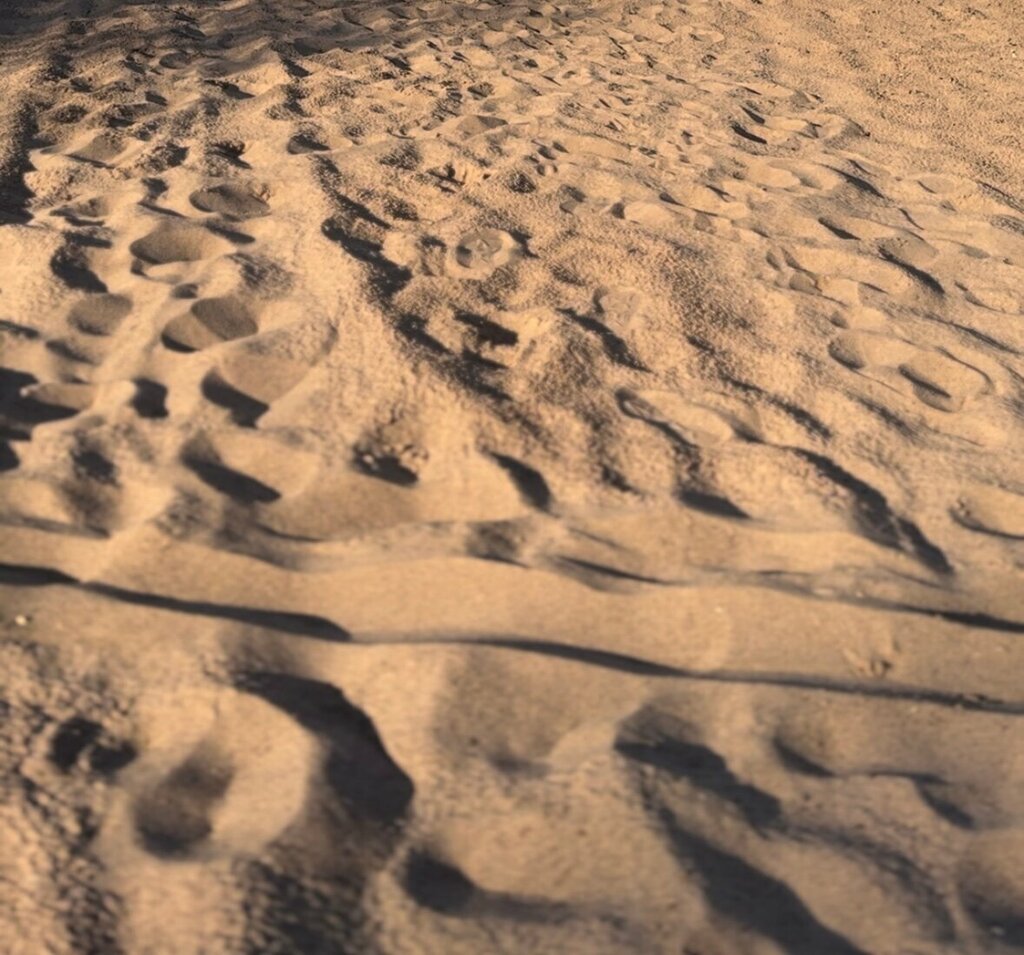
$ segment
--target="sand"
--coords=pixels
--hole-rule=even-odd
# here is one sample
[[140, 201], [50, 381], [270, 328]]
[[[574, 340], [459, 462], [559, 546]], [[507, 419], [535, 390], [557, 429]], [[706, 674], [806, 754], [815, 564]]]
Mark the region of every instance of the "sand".
[[370, 3], [365, 0], [4, 0], [0, 26], [0, 941], [3, 953], [458, 955], [971, 955], [1024, 949], [1024, 70], [1019, 5], [1011, 1], [756, 0]]

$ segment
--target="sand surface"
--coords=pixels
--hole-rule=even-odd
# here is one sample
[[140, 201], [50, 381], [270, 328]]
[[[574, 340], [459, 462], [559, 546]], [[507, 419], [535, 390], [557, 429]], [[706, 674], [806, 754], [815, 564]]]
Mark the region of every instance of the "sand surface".
[[0, 950], [7, 955], [265, 955], [973, 955], [1024, 950], [1024, 41], [1018, 0], [755, 0], [375, 3], [364, 0], [3, 0], [0, 22]]

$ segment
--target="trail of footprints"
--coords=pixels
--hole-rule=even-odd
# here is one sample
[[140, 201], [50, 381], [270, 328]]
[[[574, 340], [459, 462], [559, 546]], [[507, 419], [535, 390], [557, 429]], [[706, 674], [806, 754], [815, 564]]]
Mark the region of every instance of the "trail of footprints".
[[[60, 227], [49, 265], [64, 285], [64, 331], [11, 317], [5, 391], [8, 445], [2, 460], [14, 479], [45, 472], [53, 456], [88, 433], [95, 446], [72, 448], [69, 458], [103, 459], [103, 424], [138, 431], [136, 470], [155, 476], [170, 461], [234, 503], [267, 507], [305, 482], [261, 466], [258, 435], [237, 439], [235, 429], [260, 431], [271, 407], [300, 384], [312, 362], [338, 359], [338, 343], [316, 344], [288, 307], [288, 271], [263, 258], [258, 224], [275, 219], [274, 176], [304, 176], [330, 213], [315, 225], [413, 360], [480, 407], [477, 443], [523, 462], [567, 509], [583, 502], [556, 462], [600, 470], [591, 496], [615, 503], [661, 496], [730, 517], [790, 526], [864, 528], [865, 498], [886, 500], [887, 513], [921, 511], [929, 523], [913, 532], [935, 550], [957, 547], [959, 530], [988, 531], [992, 548], [1006, 545], [1008, 522], [963, 501], [1000, 498], [1015, 512], [1023, 505], [1012, 475], [1019, 400], [1021, 212], [985, 184], [880, 166], [856, 152], [864, 131], [811, 95], [745, 76], [723, 36], [705, 28], [702, 4], [576, 10], [555, 5], [439, 8], [296, 5], [270, 48], [258, 4], [238, 3], [197, 12], [147, 13], [153, 26], [112, 78], [57, 62], [50, 81], [60, 103], [43, 112], [32, 174], [35, 221]], [[912, 474], [875, 487], [879, 466], [909, 434], [920, 459], [956, 467], [966, 498], [938, 503]], [[72, 476], [66, 503], [30, 521], [110, 532], [111, 508], [80, 509], [100, 472], [112, 497], [119, 463]], [[615, 446], [622, 414], [660, 433], [661, 477]], [[282, 153], [204, 128], [208, 115], [230, 136], [234, 114], [264, 116]], [[812, 328], [816, 352], [793, 352], [789, 327]], [[777, 476], [756, 490], [727, 476], [736, 468]], [[548, 401], [552, 414], [531, 420], [516, 409], [529, 396]], [[165, 416], [187, 417], [184, 446], [175, 447]], [[623, 394], [662, 394], [651, 414]], [[717, 396], [731, 409], [729, 423], [707, 410]], [[716, 275], [716, 249], [741, 262]], [[178, 375], [173, 356], [205, 371]], [[172, 47], [161, 46], [166, 17], [173, 20]], [[373, 101], [371, 109], [345, 110], [355, 96]], [[367, 453], [353, 440], [351, 467]], [[282, 448], [304, 443], [290, 432]]]
[[[240, 947], [250, 931], [272, 933], [262, 946], [285, 951], [300, 943], [333, 952], [357, 939], [369, 951], [384, 933], [409, 931], [403, 917], [411, 907], [418, 937], [444, 939], [458, 927], [464, 952], [501, 940], [513, 951], [579, 941], [581, 926], [592, 950], [678, 951], [680, 941], [793, 952], [892, 952], [891, 938], [927, 953], [996, 951], [1002, 939], [1016, 941], [1020, 873], [1007, 861], [1006, 840], [1016, 840], [1021, 771], [1009, 750], [1015, 716], [879, 698], [870, 709], [847, 695], [823, 700], [809, 688], [704, 685], [619, 673], [579, 674], [579, 662], [553, 661], [537, 670], [519, 655], [482, 652], [458, 663], [448, 706], [404, 731], [412, 737], [399, 746], [385, 732], [396, 724], [353, 702], [317, 647], [198, 623], [191, 658], [174, 669], [175, 693], [139, 697], [140, 671], [169, 648], [152, 648], [113, 679], [97, 680], [96, 663], [57, 662], [28, 641], [4, 643], [3, 669], [30, 691], [5, 697], [3, 769], [35, 797], [4, 803], [19, 846], [53, 861], [53, 875], [34, 893], [18, 894], [15, 913], [57, 950]], [[504, 720], [465, 719], [477, 706], [515, 714], [527, 732], [509, 734]], [[426, 765], [412, 755], [444, 739], [451, 756]], [[405, 687], [412, 714], [423, 713], [423, 687]], [[1008, 740], [995, 754], [976, 745], [979, 733]], [[613, 843], [594, 839], [594, 825], [630, 835]], [[435, 665], [423, 647], [412, 660], [419, 675]], [[192, 919], [166, 919], [170, 904], [184, 905]], [[579, 688], [571, 702], [555, 691], [569, 679]], [[508, 692], [481, 701], [478, 690], [500, 685]], [[216, 921], [206, 913], [244, 912], [244, 919]], [[595, 775], [609, 782], [600, 800], [591, 793]], [[76, 609], [103, 606], [70, 591]], [[390, 693], [408, 676], [384, 675]]]
[[[9, 322], [15, 343], [32, 353], [27, 363], [35, 373], [5, 371], [5, 409], [10, 437], [19, 443], [48, 421], [62, 421], [59, 431], [5, 454], [6, 465], [15, 470], [12, 520], [73, 531], [111, 532], [131, 518], [111, 507], [96, 507], [97, 498], [120, 488], [129, 494], [141, 471], [163, 484], [158, 471], [174, 455], [217, 487], [254, 484], [220, 466], [216, 446], [200, 434], [179, 452], [161, 447], [161, 424], [177, 397], [161, 379], [159, 359], [146, 361], [162, 348], [187, 355], [257, 336], [266, 323], [259, 321], [267, 302], [246, 292], [269, 266], [244, 252], [254, 241], [241, 230], [247, 221], [270, 213], [266, 188], [248, 177], [221, 177], [189, 194], [190, 215], [163, 206], [169, 187], [164, 178], [144, 177], [138, 215], [127, 215], [140, 162], [123, 161], [134, 152], [123, 132], [100, 132], [87, 145], [45, 146], [36, 152], [37, 176], [58, 177], [58, 197], [83, 178], [78, 165], [86, 163], [90, 199], [59, 201], [49, 213], [70, 225], [50, 267], [73, 290], [66, 296], [65, 329], [46, 339], [31, 326]], [[237, 424], [251, 428], [270, 402], [301, 380], [309, 364], [275, 355], [273, 342], [214, 360], [198, 388]], [[168, 101], [148, 90], [143, 105], [104, 110], [101, 121], [117, 129], [129, 130], [144, 144], [154, 139]], [[157, 161], [142, 161], [143, 171], [167, 173], [187, 156], [188, 150], [165, 140], [150, 151]], [[19, 483], [47, 484], [64, 468], [51, 466], [54, 446], [66, 455], [72, 473], [62, 487], [19, 494]], [[118, 462], [104, 457], [108, 446], [122, 458], [126, 450], [117, 433], [127, 427], [137, 436], [126, 443], [139, 460]], [[143, 84], [131, 81], [94, 91], [101, 103], [111, 95], [119, 100]], [[142, 303], [117, 290], [139, 288], [128, 272], [157, 287]], [[205, 284], [224, 285], [233, 279], [235, 286], [218, 295], [199, 295]], [[85, 110], [58, 109], [56, 123], [75, 121]], [[178, 70], [187, 65], [181, 55], [161, 58], [161, 67]], [[87, 90], [89, 82], [71, 80], [72, 90]], [[214, 145], [238, 165], [230, 146]], [[28, 514], [18, 514], [18, 504], [33, 503]], [[115, 378], [126, 367], [135, 377]], [[156, 516], [152, 508], [136, 520]], [[129, 61], [131, 72], [147, 73]], [[20, 477], [35, 470], [39, 479]]]

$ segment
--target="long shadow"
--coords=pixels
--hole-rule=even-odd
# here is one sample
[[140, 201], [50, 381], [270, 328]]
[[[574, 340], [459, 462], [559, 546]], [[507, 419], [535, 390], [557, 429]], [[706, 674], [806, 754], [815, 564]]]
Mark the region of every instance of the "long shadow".
[[759, 829], [770, 828], [780, 819], [781, 806], [774, 796], [740, 780], [734, 775], [723, 758], [708, 746], [666, 736], [659, 738], [636, 740], [618, 739], [615, 744], [615, 749], [630, 759], [662, 770], [677, 778], [686, 780], [695, 786], [733, 805], [751, 825]]
[[325, 778], [332, 790], [346, 803], [361, 814], [386, 823], [396, 823], [407, 809], [413, 797], [413, 782], [389, 756], [373, 722], [367, 714], [352, 704], [338, 688], [329, 683], [279, 672], [253, 671], [240, 675], [238, 688], [254, 694], [290, 715], [324, 742], [326, 751]]
[[843, 936], [819, 922], [794, 891], [784, 883], [752, 866], [741, 858], [718, 848], [682, 827], [668, 808], [662, 808], [660, 814], [667, 833], [680, 856], [695, 868], [711, 906], [723, 915], [775, 942], [783, 950], [794, 955], [869, 955]]
[[758, 685], [869, 698], [929, 704], [966, 711], [986, 712], [1009, 716], [1024, 716], [1024, 702], [1002, 700], [976, 694], [963, 694], [893, 682], [865, 683], [783, 671], [701, 670], [664, 664], [628, 654], [512, 635], [456, 635], [441, 633], [434, 636], [409, 637], [373, 633], [357, 638], [335, 623], [319, 616], [173, 598], [95, 582], [84, 582], [57, 570], [0, 563], [0, 584], [28, 586], [64, 585], [129, 603], [188, 614], [231, 620], [308, 637], [333, 641], [381, 644], [491, 647], [567, 660], [633, 675], [735, 685]]
[[127, 603], [180, 613], [233, 621], [292, 634], [336, 642], [348, 642], [351, 638], [348, 632], [333, 622], [319, 616], [200, 601], [192, 601], [132, 590], [112, 585], [95, 582], [85, 582], [63, 572], [47, 568], [0, 564], [0, 584], [31, 587], [66, 586]]

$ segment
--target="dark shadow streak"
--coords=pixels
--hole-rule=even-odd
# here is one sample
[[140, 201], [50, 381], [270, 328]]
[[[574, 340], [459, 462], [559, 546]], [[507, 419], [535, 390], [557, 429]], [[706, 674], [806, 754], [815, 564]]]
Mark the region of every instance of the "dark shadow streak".
[[725, 916], [747, 925], [759, 934], [776, 942], [781, 949], [794, 955], [869, 955], [865, 951], [819, 921], [790, 887], [767, 873], [755, 868], [738, 856], [722, 850], [682, 827], [670, 811], [662, 807], [660, 814], [662, 823], [681, 857], [696, 869], [711, 906]]
[[595, 574], [628, 583], [647, 584], [657, 586], [664, 586], [665, 582], [660, 579], [628, 571], [628, 570], [573, 557], [557, 555], [553, 559], [554, 563], [575, 577], [585, 579], [587, 575]]
[[853, 682], [783, 672], [730, 670], [704, 671], [670, 666], [615, 652], [578, 647], [549, 641], [530, 640], [512, 637], [439, 637], [435, 639], [419, 639], [411, 640], [380, 638], [365, 640], [357, 638], [356, 642], [485, 646], [549, 656], [641, 676], [684, 679], [700, 682], [728, 684], [761, 685], [881, 699], [904, 700], [972, 711], [998, 713], [1002, 715], [1024, 716], [1024, 703], [998, 700], [978, 695], [968, 695], [890, 683], [869, 686]]
[[[929, 617], [966, 626], [999, 632], [1024, 634], [1024, 623], [980, 612], [945, 610], [864, 595], [856, 597], [842, 594], [822, 595], [802, 584], [799, 576], [788, 575], [783, 572], [766, 570], [734, 575], [731, 579], [738, 585], [771, 589], [808, 599], [853, 606], [871, 607], [896, 613]], [[606, 588], [596, 581], [601, 577], [663, 587], [688, 587], [696, 584], [693, 579], [663, 578], [637, 575], [612, 566], [556, 554], [549, 559], [555, 567], [564, 570], [589, 587], [599, 590]], [[612, 545], [612, 542], [598, 537], [592, 537], [604, 545]], [[725, 576], [712, 572], [712, 580]], [[911, 578], [917, 584], [924, 586], [924, 582]]]
[[45, 568], [0, 564], [0, 584], [37, 587], [62, 585], [127, 603], [191, 615], [227, 620], [312, 638], [340, 642], [350, 642], [351, 636], [347, 631], [327, 619], [318, 616], [227, 605], [202, 601], [192, 601], [133, 591], [116, 586], [97, 582], [84, 582], [62, 572]]
[[591, 317], [568, 308], [559, 308], [559, 313], [572, 320], [581, 327], [597, 336], [600, 340], [608, 357], [617, 364], [639, 371], [648, 372], [650, 369], [634, 355], [625, 341], [602, 323]]
[[548, 656], [640, 676], [684, 679], [698, 682], [770, 686], [879, 699], [902, 700], [979, 712], [987, 712], [1010, 716], [1024, 716], [1024, 703], [994, 699], [978, 694], [962, 694], [918, 687], [892, 682], [871, 685], [786, 672], [729, 670], [704, 671], [677, 667], [615, 652], [510, 636], [480, 637], [445, 636], [410, 638], [367, 635], [357, 639], [337, 624], [317, 616], [263, 610], [197, 601], [189, 601], [132, 591], [107, 584], [82, 582], [69, 575], [52, 569], [0, 564], [0, 584], [27, 586], [64, 585], [129, 603], [188, 614], [225, 619], [314, 638], [367, 645], [480, 646]]

